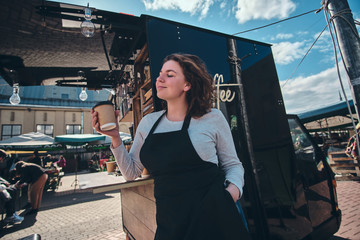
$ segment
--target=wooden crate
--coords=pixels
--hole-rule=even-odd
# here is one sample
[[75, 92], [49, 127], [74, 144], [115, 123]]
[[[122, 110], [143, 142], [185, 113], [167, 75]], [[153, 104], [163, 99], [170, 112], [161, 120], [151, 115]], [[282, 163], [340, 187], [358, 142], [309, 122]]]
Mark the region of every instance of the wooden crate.
[[127, 239], [149, 240], [153, 240], [155, 235], [156, 227], [156, 212], [155, 199], [153, 193], [154, 187], [153, 183], [149, 184], [121, 189], [121, 198], [122, 212], [123, 226], [124, 230], [127, 234]]
[[333, 151], [335, 152], [330, 152], [328, 153], [330, 165], [335, 173], [354, 173], [358, 175], [356, 176], [360, 176], [359, 165], [359, 164], [358, 160], [356, 160], [347, 156], [344, 151]]

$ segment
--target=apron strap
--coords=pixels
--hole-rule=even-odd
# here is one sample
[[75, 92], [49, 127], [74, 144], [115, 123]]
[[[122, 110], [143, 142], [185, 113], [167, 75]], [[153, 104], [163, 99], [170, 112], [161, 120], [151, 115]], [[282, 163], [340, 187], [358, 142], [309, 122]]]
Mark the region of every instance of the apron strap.
[[191, 115], [189, 114], [187, 115], [186, 116], [181, 130], [183, 131], [188, 129], [191, 119]]
[[162, 118], [166, 113], [168, 111], [164, 111], [164, 113], [160, 116], [151, 129], [148, 135], [154, 134], [153, 133], [154, 131]]
[[[183, 124], [181, 131], [182, 129], [182, 131], [187, 130], [190, 124], [191, 119], [191, 115], [189, 113], [185, 118]], [[165, 111], [158, 119], [154, 124], [149, 133], [149, 135], [153, 134], [153, 133], [158, 125], [162, 118], [166, 113], [168, 111]]]

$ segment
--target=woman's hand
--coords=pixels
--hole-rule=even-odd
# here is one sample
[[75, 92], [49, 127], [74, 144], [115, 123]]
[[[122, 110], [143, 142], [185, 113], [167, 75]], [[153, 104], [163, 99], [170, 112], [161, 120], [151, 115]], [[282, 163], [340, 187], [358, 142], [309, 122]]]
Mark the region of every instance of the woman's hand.
[[230, 183], [226, 189], [230, 194], [232, 197], [235, 203], [240, 197], [240, 190], [232, 183]]
[[[100, 130], [100, 125], [98, 121], [98, 112], [91, 110], [92, 120], [92, 127], [99, 133], [110, 137], [112, 141], [112, 145], [114, 149], [115, 148], [121, 145], [122, 143], [119, 132], [119, 126], [117, 120], [116, 122], [116, 126], [115, 128], [111, 130], [105, 131]], [[117, 111], [116, 109], [115, 114], [116, 119], [118, 119], [119, 113], [118, 109]]]

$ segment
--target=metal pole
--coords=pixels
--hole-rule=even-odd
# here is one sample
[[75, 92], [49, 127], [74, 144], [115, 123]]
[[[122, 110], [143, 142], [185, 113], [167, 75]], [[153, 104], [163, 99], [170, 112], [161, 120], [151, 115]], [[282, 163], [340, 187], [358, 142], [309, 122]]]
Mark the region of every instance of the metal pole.
[[342, 58], [348, 77], [354, 103], [358, 119], [359, 119], [360, 87], [360, 40], [359, 35], [354, 22], [353, 16], [349, 7], [347, 0], [328, 0], [323, 2], [333, 21], [339, 48]]
[[255, 157], [253, 149], [251, 136], [250, 132], [249, 121], [246, 108], [246, 103], [243, 85], [242, 83], [241, 72], [240, 60], [237, 55], [236, 43], [234, 39], [228, 39], [227, 46], [228, 44], [228, 53], [230, 61], [231, 72], [231, 76], [239, 86], [239, 100], [240, 102], [243, 127], [245, 134], [245, 139], [247, 147], [247, 154], [250, 161], [247, 165], [252, 167], [247, 172], [250, 177], [251, 181], [246, 183], [249, 187], [248, 188], [250, 197], [252, 204], [252, 209], [254, 212], [254, 222], [256, 230], [256, 239], [263, 240], [269, 239], [269, 231], [267, 223], [267, 219], [262, 201], [261, 200], [261, 195], [259, 189], [259, 180], [256, 171], [256, 164]]
[[[322, 2], [325, 6], [325, 8], [330, 15], [333, 22], [339, 49], [348, 77], [350, 87], [358, 120], [360, 119], [359, 117], [360, 91], [360, 38], [354, 22], [353, 16], [350, 8], [348, 4], [347, 0], [327, 0]], [[355, 128], [356, 136], [356, 142], [358, 150], [358, 154], [360, 154], [359, 137]], [[353, 162], [358, 164], [359, 160], [356, 157]], [[358, 167], [356, 169], [357, 174], [359, 175], [360, 171]]]

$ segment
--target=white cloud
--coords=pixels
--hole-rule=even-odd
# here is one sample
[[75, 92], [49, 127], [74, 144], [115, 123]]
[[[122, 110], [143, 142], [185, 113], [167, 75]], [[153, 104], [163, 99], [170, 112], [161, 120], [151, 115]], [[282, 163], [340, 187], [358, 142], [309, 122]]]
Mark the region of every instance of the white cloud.
[[272, 49], [275, 61], [278, 64], [285, 65], [291, 63], [297, 59], [301, 59], [304, 55], [306, 53], [306, 49], [304, 49], [304, 42], [293, 42], [295, 43], [287, 42], [282, 42], [278, 43], [275, 43], [272, 47]]
[[224, 9], [226, 6], [226, 1], [222, 2], [221, 1], [220, 8], [220, 9]]
[[[287, 112], [297, 114], [302, 112], [311, 110], [337, 103], [340, 101], [339, 96], [339, 90], [344, 101], [344, 99], [341, 88], [336, 69], [336, 66], [323, 71], [317, 74], [305, 77], [299, 77], [294, 79], [290, 79], [283, 87], [284, 82], [281, 82], [283, 96]], [[344, 88], [348, 99], [351, 99], [351, 95], [347, 77], [340, 62], [341, 75]]]
[[237, 0], [237, 4], [236, 17], [239, 23], [241, 24], [251, 20], [264, 19], [268, 20], [274, 18], [278, 18], [278, 19], [287, 17], [294, 11], [296, 7], [295, 3], [290, 0]]
[[276, 35], [276, 39], [289, 39], [293, 37], [293, 34], [280, 33]]
[[277, 34], [275, 37], [271, 37], [271, 39], [272, 41], [277, 40], [281, 39], [279, 40], [289, 39], [293, 37], [293, 34], [285, 33], [281, 33]]
[[297, 34], [301, 36], [303, 36], [309, 34], [309, 32], [307, 31], [298, 31]]
[[181, 0], [142, 0], [147, 11], [148, 10], [158, 10], [162, 9], [169, 10], [180, 10], [180, 11], [189, 13], [193, 15], [199, 12], [200, 14], [200, 18], [204, 18], [207, 14], [211, 5], [213, 5], [214, 1], [212, 0], [185, 0], [187, 1]]

